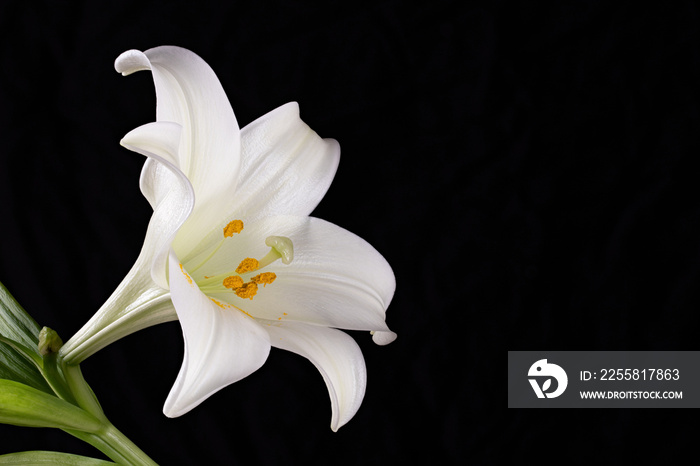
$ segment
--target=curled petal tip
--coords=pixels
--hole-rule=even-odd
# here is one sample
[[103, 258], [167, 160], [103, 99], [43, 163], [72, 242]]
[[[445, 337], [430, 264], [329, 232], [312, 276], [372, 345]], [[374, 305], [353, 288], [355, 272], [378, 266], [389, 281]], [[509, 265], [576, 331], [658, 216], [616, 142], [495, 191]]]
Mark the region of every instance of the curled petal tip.
[[148, 70], [152, 68], [149, 60], [143, 52], [136, 50], [129, 50], [122, 53], [115, 61], [115, 70], [125, 76], [141, 70]]
[[158, 160], [167, 162], [174, 167], [178, 167], [178, 149], [181, 138], [182, 128], [179, 124], [172, 122], [152, 122], [136, 128], [125, 135], [120, 142], [123, 147], [147, 156], [153, 156]]
[[374, 343], [381, 346], [387, 345], [393, 342], [397, 337], [397, 333], [390, 331], [375, 331], [371, 332]]

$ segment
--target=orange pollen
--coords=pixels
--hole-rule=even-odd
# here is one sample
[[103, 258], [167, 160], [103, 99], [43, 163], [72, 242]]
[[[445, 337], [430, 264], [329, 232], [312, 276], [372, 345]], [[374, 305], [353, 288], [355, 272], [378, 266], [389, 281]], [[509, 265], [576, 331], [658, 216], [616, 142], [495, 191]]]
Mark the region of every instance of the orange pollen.
[[257, 284], [263, 284], [263, 286], [267, 286], [265, 285], [270, 284], [276, 279], [276, 274], [272, 272], [265, 272], [260, 274], [253, 277], [252, 277], [251, 281]]
[[186, 278], [189, 284], [192, 284], [193, 282], [191, 277], [186, 273], [182, 264], [179, 264], [179, 266], [182, 272]]
[[238, 234], [243, 230], [244, 226], [243, 222], [240, 220], [233, 220], [229, 222], [223, 230], [224, 237], [232, 237], [234, 233]]
[[229, 276], [223, 280], [223, 286], [230, 289], [234, 290], [241, 287], [244, 283], [241, 277], [237, 276]]
[[258, 288], [257, 284], [253, 283], [254, 282], [249, 282], [240, 287], [235, 290], [236, 295], [241, 298], [248, 298], [252, 300], [257, 293]]
[[218, 306], [223, 309], [227, 309], [231, 307], [230, 305], [221, 303], [221, 302], [213, 298], [210, 298], [210, 300], [216, 304]]
[[259, 266], [259, 262], [253, 258], [245, 258], [238, 266], [235, 271], [236, 273], [240, 274], [256, 270]]

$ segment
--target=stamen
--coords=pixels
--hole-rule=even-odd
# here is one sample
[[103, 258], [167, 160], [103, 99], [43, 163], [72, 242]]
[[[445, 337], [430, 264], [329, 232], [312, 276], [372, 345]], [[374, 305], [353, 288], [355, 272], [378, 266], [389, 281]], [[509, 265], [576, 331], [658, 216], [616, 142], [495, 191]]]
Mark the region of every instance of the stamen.
[[263, 284], [263, 286], [267, 286], [265, 285], [270, 284], [276, 279], [276, 274], [272, 272], [265, 272], [260, 274], [253, 277], [252, 277], [251, 281], [257, 284]]
[[259, 268], [259, 263], [256, 259], [252, 258], [247, 258], [242, 260], [238, 267], [236, 268], [235, 273], [240, 274], [256, 270]]
[[257, 284], [253, 282], [249, 282], [235, 290], [236, 296], [243, 298], [248, 298], [252, 300], [257, 293], [258, 288]]
[[241, 287], [244, 283], [241, 277], [237, 276], [230, 276], [223, 280], [223, 286], [230, 289], [234, 290]]
[[[271, 236], [266, 238], [265, 244], [272, 249], [260, 260], [249, 257], [242, 260], [234, 272], [229, 272], [212, 276], [205, 275], [203, 280], [198, 282], [199, 289], [205, 291], [217, 289], [221, 290], [221, 286], [232, 291], [239, 297], [252, 299], [257, 293], [259, 284], [265, 285], [273, 283], [276, 279], [276, 274], [272, 272], [262, 272], [251, 278], [247, 284], [240, 275], [259, 270], [276, 261], [281, 259], [284, 264], [289, 264], [293, 259], [293, 243], [288, 237]], [[243, 229], [243, 221], [235, 220], [228, 224], [224, 231], [225, 237], [229, 237]], [[210, 259], [221, 245], [219, 245], [198, 268]]]
[[234, 233], [238, 234], [243, 230], [244, 226], [243, 221], [236, 219], [229, 222], [223, 230], [224, 237], [232, 237]]
[[195, 272], [212, 258], [219, 250], [223, 246], [225, 238], [232, 237], [234, 233], [239, 233], [243, 230], [244, 226], [243, 222], [237, 219], [230, 222], [224, 227], [223, 232], [224, 237], [212, 252], [195, 267], [190, 270], [191, 274]]

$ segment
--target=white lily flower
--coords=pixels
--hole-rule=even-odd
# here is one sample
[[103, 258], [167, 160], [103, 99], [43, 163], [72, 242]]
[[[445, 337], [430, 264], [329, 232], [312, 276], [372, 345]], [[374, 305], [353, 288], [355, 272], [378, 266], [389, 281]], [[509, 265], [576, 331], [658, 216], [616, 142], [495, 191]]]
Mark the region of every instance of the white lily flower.
[[360, 406], [366, 387], [366, 368], [359, 347], [351, 337], [338, 329], [369, 330], [377, 344], [388, 344], [397, 337], [385, 324], [385, 313], [396, 287], [393, 272], [383, 257], [365, 241], [340, 227], [309, 216], [329, 187], [339, 162], [339, 146], [335, 140], [322, 139], [300, 120], [297, 103], [285, 104], [238, 131], [237, 121], [216, 75], [200, 57], [180, 47], [159, 47], [143, 52], [132, 50], [121, 55], [114, 65], [124, 76], [139, 70], [152, 70], [157, 94], [157, 121], [130, 131], [121, 144], [147, 157], [140, 180], [141, 190], [154, 210], [139, 259], [120, 286], [99, 311], [60, 351], [68, 363], [78, 363], [113, 341], [148, 326], [179, 318], [185, 342], [184, 362], [163, 409], [171, 417], [182, 415], [222, 388], [249, 375], [263, 365], [272, 346], [304, 355], [319, 369], [328, 388], [332, 405], [331, 429], [336, 430], [350, 420]]

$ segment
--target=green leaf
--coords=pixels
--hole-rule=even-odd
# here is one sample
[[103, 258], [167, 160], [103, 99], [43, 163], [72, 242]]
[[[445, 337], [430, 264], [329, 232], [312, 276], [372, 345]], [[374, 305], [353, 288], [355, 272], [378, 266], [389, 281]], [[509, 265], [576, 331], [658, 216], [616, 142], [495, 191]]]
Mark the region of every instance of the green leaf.
[[[50, 394], [54, 394], [42, 373], [43, 362], [39, 347], [39, 340], [40, 330], [38, 325], [33, 319], [19, 304], [0, 282], [0, 379], [13, 380]], [[49, 346], [53, 343], [57, 337], [52, 337]], [[49, 328], [46, 332], [52, 332]]]
[[[23, 345], [21, 346], [10, 340], [0, 337], [0, 379], [4, 379], [13, 380], [42, 391], [49, 394], [53, 393], [37, 366], [31, 360], [27, 354], [29, 351]], [[18, 347], [22, 348], [25, 351], [19, 351]]]
[[112, 465], [117, 463], [76, 455], [56, 452], [42, 451], [26, 451], [28, 452], [13, 453], [0, 456], [0, 464], [13, 465], [39, 465], [44, 464], [62, 466], [95, 466]]
[[38, 349], [40, 327], [34, 320], [19, 304], [4, 286], [0, 282], [0, 335], [17, 342], [25, 346], [34, 350], [39, 357], [40, 355]]
[[0, 380], [0, 423], [22, 426], [39, 427], [50, 427], [76, 430], [93, 433], [99, 431], [103, 426], [102, 422], [90, 414], [78, 407], [58, 398], [26, 385], [10, 380]]

